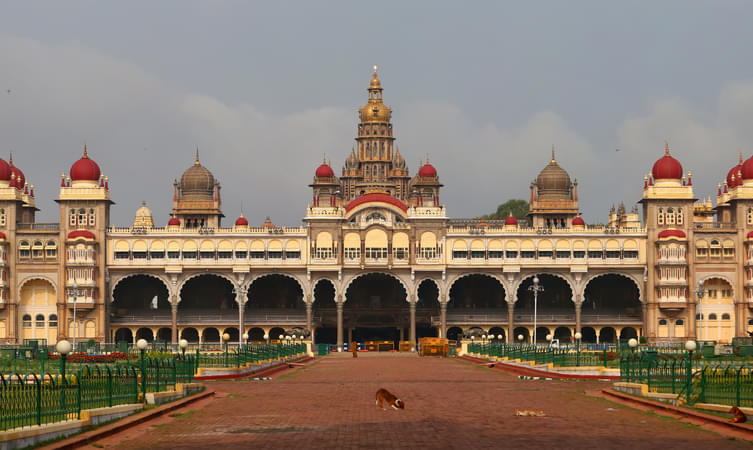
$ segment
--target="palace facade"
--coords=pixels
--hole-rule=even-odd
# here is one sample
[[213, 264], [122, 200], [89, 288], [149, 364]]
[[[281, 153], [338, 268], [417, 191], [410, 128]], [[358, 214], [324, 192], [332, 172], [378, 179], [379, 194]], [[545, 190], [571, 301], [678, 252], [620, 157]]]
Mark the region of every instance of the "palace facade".
[[[642, 335], [655, 342], [693, 338], [726, 342], [753, 329], [753, 157], [732, 167], [718, 191], [715, 204], [695, 199], [691, 177], [667, 148], [643, 181], [641, 207], [611, 209], [606, 225], [586, 225], [579, 214], [578, 185], [560, 165], [554, 155], [530, 185], [530, 213], [526, 220], [451, 219], [440, 201], [441, 185], [437, 170], [427, 160], [412, 177], [394, 138], [390, 108], [383, 103], [381, 83], [375, 70], [369, 86], [367, 103], [360, 109], [355, 143], [339, 176], [326, 161], [315, 170], [303, 226], [277, 226], [269, 220], [253, 227], [242, 214], [229, 226], [224, 224], [219, 183], [198, 157], [174, 184], [172, 218], [162, 227], [144, 203], [129, 227], [110, 224], [110, 182], [84, 148], [83, 156], [62, 176], [59, 190], [60, 222], [36, 223], [34, 188], [12, 161], [0, 160], [0, 342], [17, 343], [25, 339], [123, 341], [147, 340], [217, 342], [226, 331], [233, 341], [274, 339], [292, 328], [322, 344], [371, 339], [403, 340], [426, 336], [458, 337], [473, 327], [508, 341], [524, 336], [542, 341], [548, 333], [565, 342], [580, 331], [584, 342], [608, 342]], [[543, 288], [535, 298], [531, 287], [535, 277]]]

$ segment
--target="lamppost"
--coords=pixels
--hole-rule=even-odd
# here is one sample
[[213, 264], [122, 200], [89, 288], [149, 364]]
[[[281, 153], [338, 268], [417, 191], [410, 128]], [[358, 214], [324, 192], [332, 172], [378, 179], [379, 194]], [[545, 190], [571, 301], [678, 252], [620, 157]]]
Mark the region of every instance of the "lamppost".
[[225, 363], [225, 367], [229, 366], [228, 365], [228, 342], [231, 336], [227, 333], [223, 333], [222, 338], [224, 342]]
[[244, 333], [243, 336], [243, 341], [246, 346], [248, 343], [249, 336], [248, 333]]
[[55, 347], [56, 351], [61, 355], [60, 372], [64, 380], [65, 378], [65, 364], [67, 356], [71, 351], [72, 347], [71, 343], [66, 340], [58, 341]]
[[182, 352], [182, 355], [185, 360], [185, 352], [188, 345], [188, 341], [185, 339], [181, 339], [179, 342], [179, 346]]
[[534, 298], [534, 315], [533, 344], [537, 345], [536, 335], [537, 329], [537, 300], [539, 292], [543, 292], [544, 288], [539, 284], [540, 282], [539, 278], [534, 274], [533, 283], [528, 289], [528, 290], [533, 292]]
[[634, 338], [630, 338], [628, 342], [628, 346], [630, 347], [631, 351], [631, 353], [628, 365], [627, 372], [627, 381], [629, 382], [631, 381], [631, 377], [632, 371], [631, 371], [634, 360], [635, 359], [634, 354], [635, 348], [637, 347], [638, 343], [637, 339]]
[[146, 370], [145, 351], [149, 343], [143, 338], [137, 341], [136, 345], [140, 353], [141, 374], [142, 382], [142, 401], [146, 401]]
[[696, 349], [697, 346], [695, 341], [689, 339], [685, 344], [685, 348], [688, 352], [688, 355], [686, 365], [686, 403], [690, 404], [691, 400], [692, 378], [692, 359], [693, 353]]
[[552, 344], [552, 340], [553, 338], [552, 334], [547, 334], [545, 337], [549, 347], [551, 348]]
[[73, 324], [74, 328], [73, 337], [73, 350], [75, 353], [76, 346], [78, 326], [76, 315], [77, 315], [77, 297], [80, 295], [79, 288], [77, 281], [73, 281], [72, 289], [70, 289], [70, 293], [73, 297]]
[[699, 281], [696, 289], [696, 293], [698, 302], [698, 309], [697, 313], [699, 317], [699, 327], [700, 329], [699, 336], [702, 341], [706, 339], [703, 335], [703, 317], [702, 302], [704, 290], [703, 283]]
[[243, 318], [243, 309], [244, 305], [240, 301], [238, 297], [239, 293], [241, 297], [245, 297], [248, 291], [248, 289], [244, 287], [237, 287], [233, 289], [233, 293], [236, 295], [236, 299], [238, 304], [239, 318], [239, 338], [238, 345], [240, 350], [242, 344], [241, 341], [241, 333], [244, 329]]
[[582, 334], [580, 332], [576, 332], [574, 336], [575, 339], [577, 343], [577, 353], [576, 366], [578, 366], [579, 368], [581, 345]]

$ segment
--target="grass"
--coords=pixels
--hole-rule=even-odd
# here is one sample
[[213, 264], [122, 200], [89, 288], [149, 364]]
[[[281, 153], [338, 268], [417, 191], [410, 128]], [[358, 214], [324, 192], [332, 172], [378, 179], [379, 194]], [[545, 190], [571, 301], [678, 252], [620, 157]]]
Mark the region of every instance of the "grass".
[[169, 417], [176, 418], [187, 418], [193, 416], [196, 412], [196, 410], [189, 410], [189, 411], [171, 414], [170, 413]]

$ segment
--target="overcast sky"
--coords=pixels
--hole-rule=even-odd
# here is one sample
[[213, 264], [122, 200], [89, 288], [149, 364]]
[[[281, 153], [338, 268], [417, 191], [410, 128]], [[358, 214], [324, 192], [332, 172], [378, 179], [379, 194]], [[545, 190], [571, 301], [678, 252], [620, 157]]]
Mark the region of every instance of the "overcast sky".
[[427, 154], [445, 186], [440, 199], [451, 217], [471, 217], [487, 213], [509, 198], [529, 198], [529, 183], [548, 162], [554, 144], [559, 162], [579, 182], [580, 206], [588, 222], [606, 221], [609, 207], [622, 201], [630, 208], [641, 197], [643, 176], [663, 153], [665, 139], [693, 179], [696, 197], [716, 196], [716, 187], [743, 152], [746, 158], [753, 154], [753, 1], [514, 2], [399, 2], [179, 1], [108, 2], [88, 1], [9, 1], [0, 3], [0, 154], [6, 160], [9, 152], [35, 188], [40, 221], [58, 221], [57, 196], [60, 177], [81, 154], [84, 143], [109, 179], [114, 202], [112, 224], [127, 226], [144, 198], [161, 227], [169, 219], [174, 181], [191, 165], [197, 145], [204, 164], [222, 184], [223, 212], [231, 223], [243, 209], [252, 225], [260, 225], [268, 214], [276, 224], [298, 225], [312, 194], [308, 186], [325, 153], [338, 175], [354, 142], [359, 107], [365, 103], [372, 65], [379, 64], [385, 102], [392, 107], [395, 137], [413, 175]]

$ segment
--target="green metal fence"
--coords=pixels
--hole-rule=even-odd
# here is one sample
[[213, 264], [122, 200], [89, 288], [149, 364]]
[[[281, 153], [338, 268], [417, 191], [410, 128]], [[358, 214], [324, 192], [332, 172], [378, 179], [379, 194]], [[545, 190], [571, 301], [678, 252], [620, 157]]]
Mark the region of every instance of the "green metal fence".
[[493, 357], [506, 357], [512, 359], [518, 359], [526, 361], [533, 361], [538, 364], [544, 364], [551, 363], [556, 366], [569, 367], [592, 366], [610, 367], [617, 368], [620, 362], [615, 348], [604, 346], [598, 351], [581, 350], [578, 346], [573, 347], [553, 348], [529, 344], [483, 343], [473, 343], [468, 346], [469, 353], [488, 358]]

